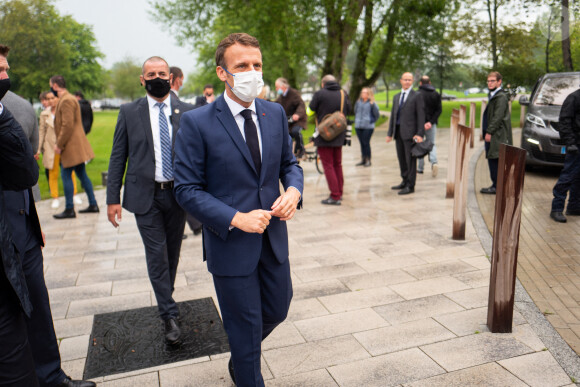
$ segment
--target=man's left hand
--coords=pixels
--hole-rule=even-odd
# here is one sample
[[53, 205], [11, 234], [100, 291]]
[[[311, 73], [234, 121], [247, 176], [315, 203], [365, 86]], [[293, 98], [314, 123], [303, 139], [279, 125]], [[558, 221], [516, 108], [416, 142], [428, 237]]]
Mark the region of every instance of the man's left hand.
[[486, 133], [485, 137], [485, 141], [487, 142], [491, 142], [491, 135], [492, 134]]
[[297, 114], [293, 114], [292, 116], [292, 120], [295, 122], [297, 122], [300, 118], [301, 117]]
[[413, 137], [413, 139], [416, 143], [420, 143], [423, 142], [423, 138], [417, 135]]
[[60, 154], [61, 154], [61, 150], [56, 144], [54, 148], [55, 152], [55, 153]]
[[271, 215], [281, 218], [279, 219], [285, 221], [292, 219], [297, 209], [297, 207], [301, 197], [300, 193], [297, 189], [293, 187], [289, 187], [284, 194], [278, 197], [274, 203], [271, 207]]

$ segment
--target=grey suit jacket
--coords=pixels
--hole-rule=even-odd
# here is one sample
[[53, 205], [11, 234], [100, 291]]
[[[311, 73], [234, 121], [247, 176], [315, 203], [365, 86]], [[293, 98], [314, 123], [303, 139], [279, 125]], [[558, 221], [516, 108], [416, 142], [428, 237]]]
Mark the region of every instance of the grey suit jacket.
[[[155, 159], [153, 137], [150, 120], [149, 109], [147, 98], [141, 98], [135, 101], [121, 106], [115, 131], [108, 173], [107, 190], [107, 204], [120, 204], [120, 193], [123, 177], [126, 169], [125, 184], [122, 204], [125, 209], [136, 214], [146, 214], [152, 206], [155, 188]], [[193, 105], [183, 102], [172, 96], [171, 101], [171, 121], [173, 132], [172, 138], [174, 143], [178, 129], [181, 116], [184, 112], [193, 109]]]
[[395, 138], [399, 138], [403, 140], [411, 140], [415, 135], [424, 136], [424, 126], [425, 122], [424, 113], [424, 103], [421, 94], [411, 89], [401, 109], [400, 116], [400, 133], [396, 133], [396, 125], [398, 109], [399, 109], [400, 93], [396, 94], [393, 99], [393, 103], [389, 125], [388, 136]]

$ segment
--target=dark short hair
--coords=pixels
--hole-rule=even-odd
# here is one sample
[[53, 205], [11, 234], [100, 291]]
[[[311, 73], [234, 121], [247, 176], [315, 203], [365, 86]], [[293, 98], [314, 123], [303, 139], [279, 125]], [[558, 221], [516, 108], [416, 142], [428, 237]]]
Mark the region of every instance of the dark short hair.
[[169, 69], [169, 66], [166, 60], [158, 56], [152, 56], [145, 60], [142, 66], [142, 75], [144, 75], [144, 68], [146, 63], [150, 62], [161, 61], [165, 63], [168, 69]]
[[170, 74], [173, 74], [173, 79], [185, 77], [182, 71], [179, 67], [173, 66], [171, 66], [170, 69]]
[[214, 87], [213, 84], [207, 84], [204, 86], [204, 90], [212, 88], [211, 89], [215, 88]]
[[421, 77], [420, 81], [421, 85], [426, 85], [430, 83], [430, 79], [429, 76], [425, 75]]
[[50, 82], [51, 84], [55, 84], [60, 87], [62, 88], [66, 88], [66, 83], [64, 77], [61, 75], [56, 75], [50, 78]]
[[82, 99], [84, 99], [84, 95], [83, 95], [82, 91], [79, 90], [75, 92], [74, 95], [81, 98]]
[[46, 100], [47, 96], [49, 92], [43, 91], [45, 92], [41, 92], [39, 96], [39, 100], [41, 101]]
[[254, 37], [246, 33], [232, 33], [222, 40], [218, 45], [215, 55], [216, 65], [226, 69], [226, 66], [224, 56], [226, 49], [235, 44], [239, 44], [245, 46], [254, 47], [260, 49], [259, 41]]
[[499, 72], [495, 71], [493, 71], [488, 74], [488, 77], [496, 77], [497, 82], [498, 81], [502, 80], [502, 76]]
[[7, 45], [0, 44], [0, 55], [6, 57], [9, 51], [10, 51], [10, 47], [6, 46]]

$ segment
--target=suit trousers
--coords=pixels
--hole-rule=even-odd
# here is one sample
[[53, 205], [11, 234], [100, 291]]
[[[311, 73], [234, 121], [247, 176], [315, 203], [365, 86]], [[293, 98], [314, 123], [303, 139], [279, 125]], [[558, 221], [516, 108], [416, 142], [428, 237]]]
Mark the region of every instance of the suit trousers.
[[25, 316], [20, 306], [18, 298], [8, 281], [2, 264], [0, 259], [0, 371], [0, 386], [5, 387], [29, 387], [38, 386], [38, 380], [35, 372], [32, 351], [29, 344], [25, 320]]
[[186, 220], [192, 232], [194, 232], [202, 227], [202, 223], [190, 214], [188, 213], [186, 213]]
[[566, 198], [569, 194], [567, 210], [576, 211], [580, 211], [580, 154], [577, 152], [573, 153], [566, 153], [564, 165], [558, 180], [553, 189], [553, 198], [551, 210], [553, 212], [564, 212]]
[[330, 190], [332, 199], [341, 201], [343, 193], [343, 185], [344, 183], [342, 165], [342, 147], [329, 147], [319, 146], [318, 151], [323, 167], [329, 190]]
[[396, 142], [397, 157], [399, 162], [401, 177], [405, 185], [410, 188], [414, 188], [416, 180], [417, 168], [417, 158], [412, 157], [411, 150], [413, 143], [413, 139], [405, 140], [396, 137], [395, 143]]
[[213, 276], [215, 288], [230, 346], [236, 379], [237, 387], [254, 386], [265, 386], [260, 370], [261, 342], [286, 318], [293, 293], [288, 260], [281, 264], [275, 259], [266, 230], [262, 238], [262, 249], [259, 262], [256, 268], [250, 275], [237, 277]]
[[172, 296], [185, 224], [186, 214], [174, 198], [173, 190], [156, 187], [152, 207], [146, 214], [135, 214], [136, 222], [144, 244], [148, 273], [156, 298], [161, 319], [165, 320], [179, 317], [178, 308]]
[[[498, 165], [498, 160], [497, 158], [493, 159], [487, 159], [490, 173], [490, 179], [491, 177], [493, 187], [495, 188], [497, 187]], [[490, 148], [490, 143], [485, 141], [485, 145], [486, 157], [488, 153]]]
[[40, 386], [52, 386], [60, 384], [66, 377], [66, 375], [61, 368], [61, 361], [57, 338], [55, 334], [48, 293], [45, 283], [43, 271], [43, 257], [40, 245], [38, 245], [28, 250], [23, 256], [22, 263], [30, 298], [33, 308], [30, 318], [25, 319], [28, 333], [28, 337], [34, 360], [36, 372]]

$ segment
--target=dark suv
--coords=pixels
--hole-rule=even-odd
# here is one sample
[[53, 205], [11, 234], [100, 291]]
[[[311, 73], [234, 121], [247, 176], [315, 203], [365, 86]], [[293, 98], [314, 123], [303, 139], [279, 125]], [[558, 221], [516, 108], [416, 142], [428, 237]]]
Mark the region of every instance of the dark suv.
[[569, 72], [567, 73], [548, 73], [539, 78], [533, 89], [529, 101], [524, 97], [520, 99], [520, 104], [528, 106], [525, 123], [522, 130], [521, 147], [527, 151], [526, 165], [553, 166], [562, 166], [565, 158], [565, 146], [560, 139], [558, 131], [558, 119], [562, 104], [565, 98], [580, 87], [580, 72]]

